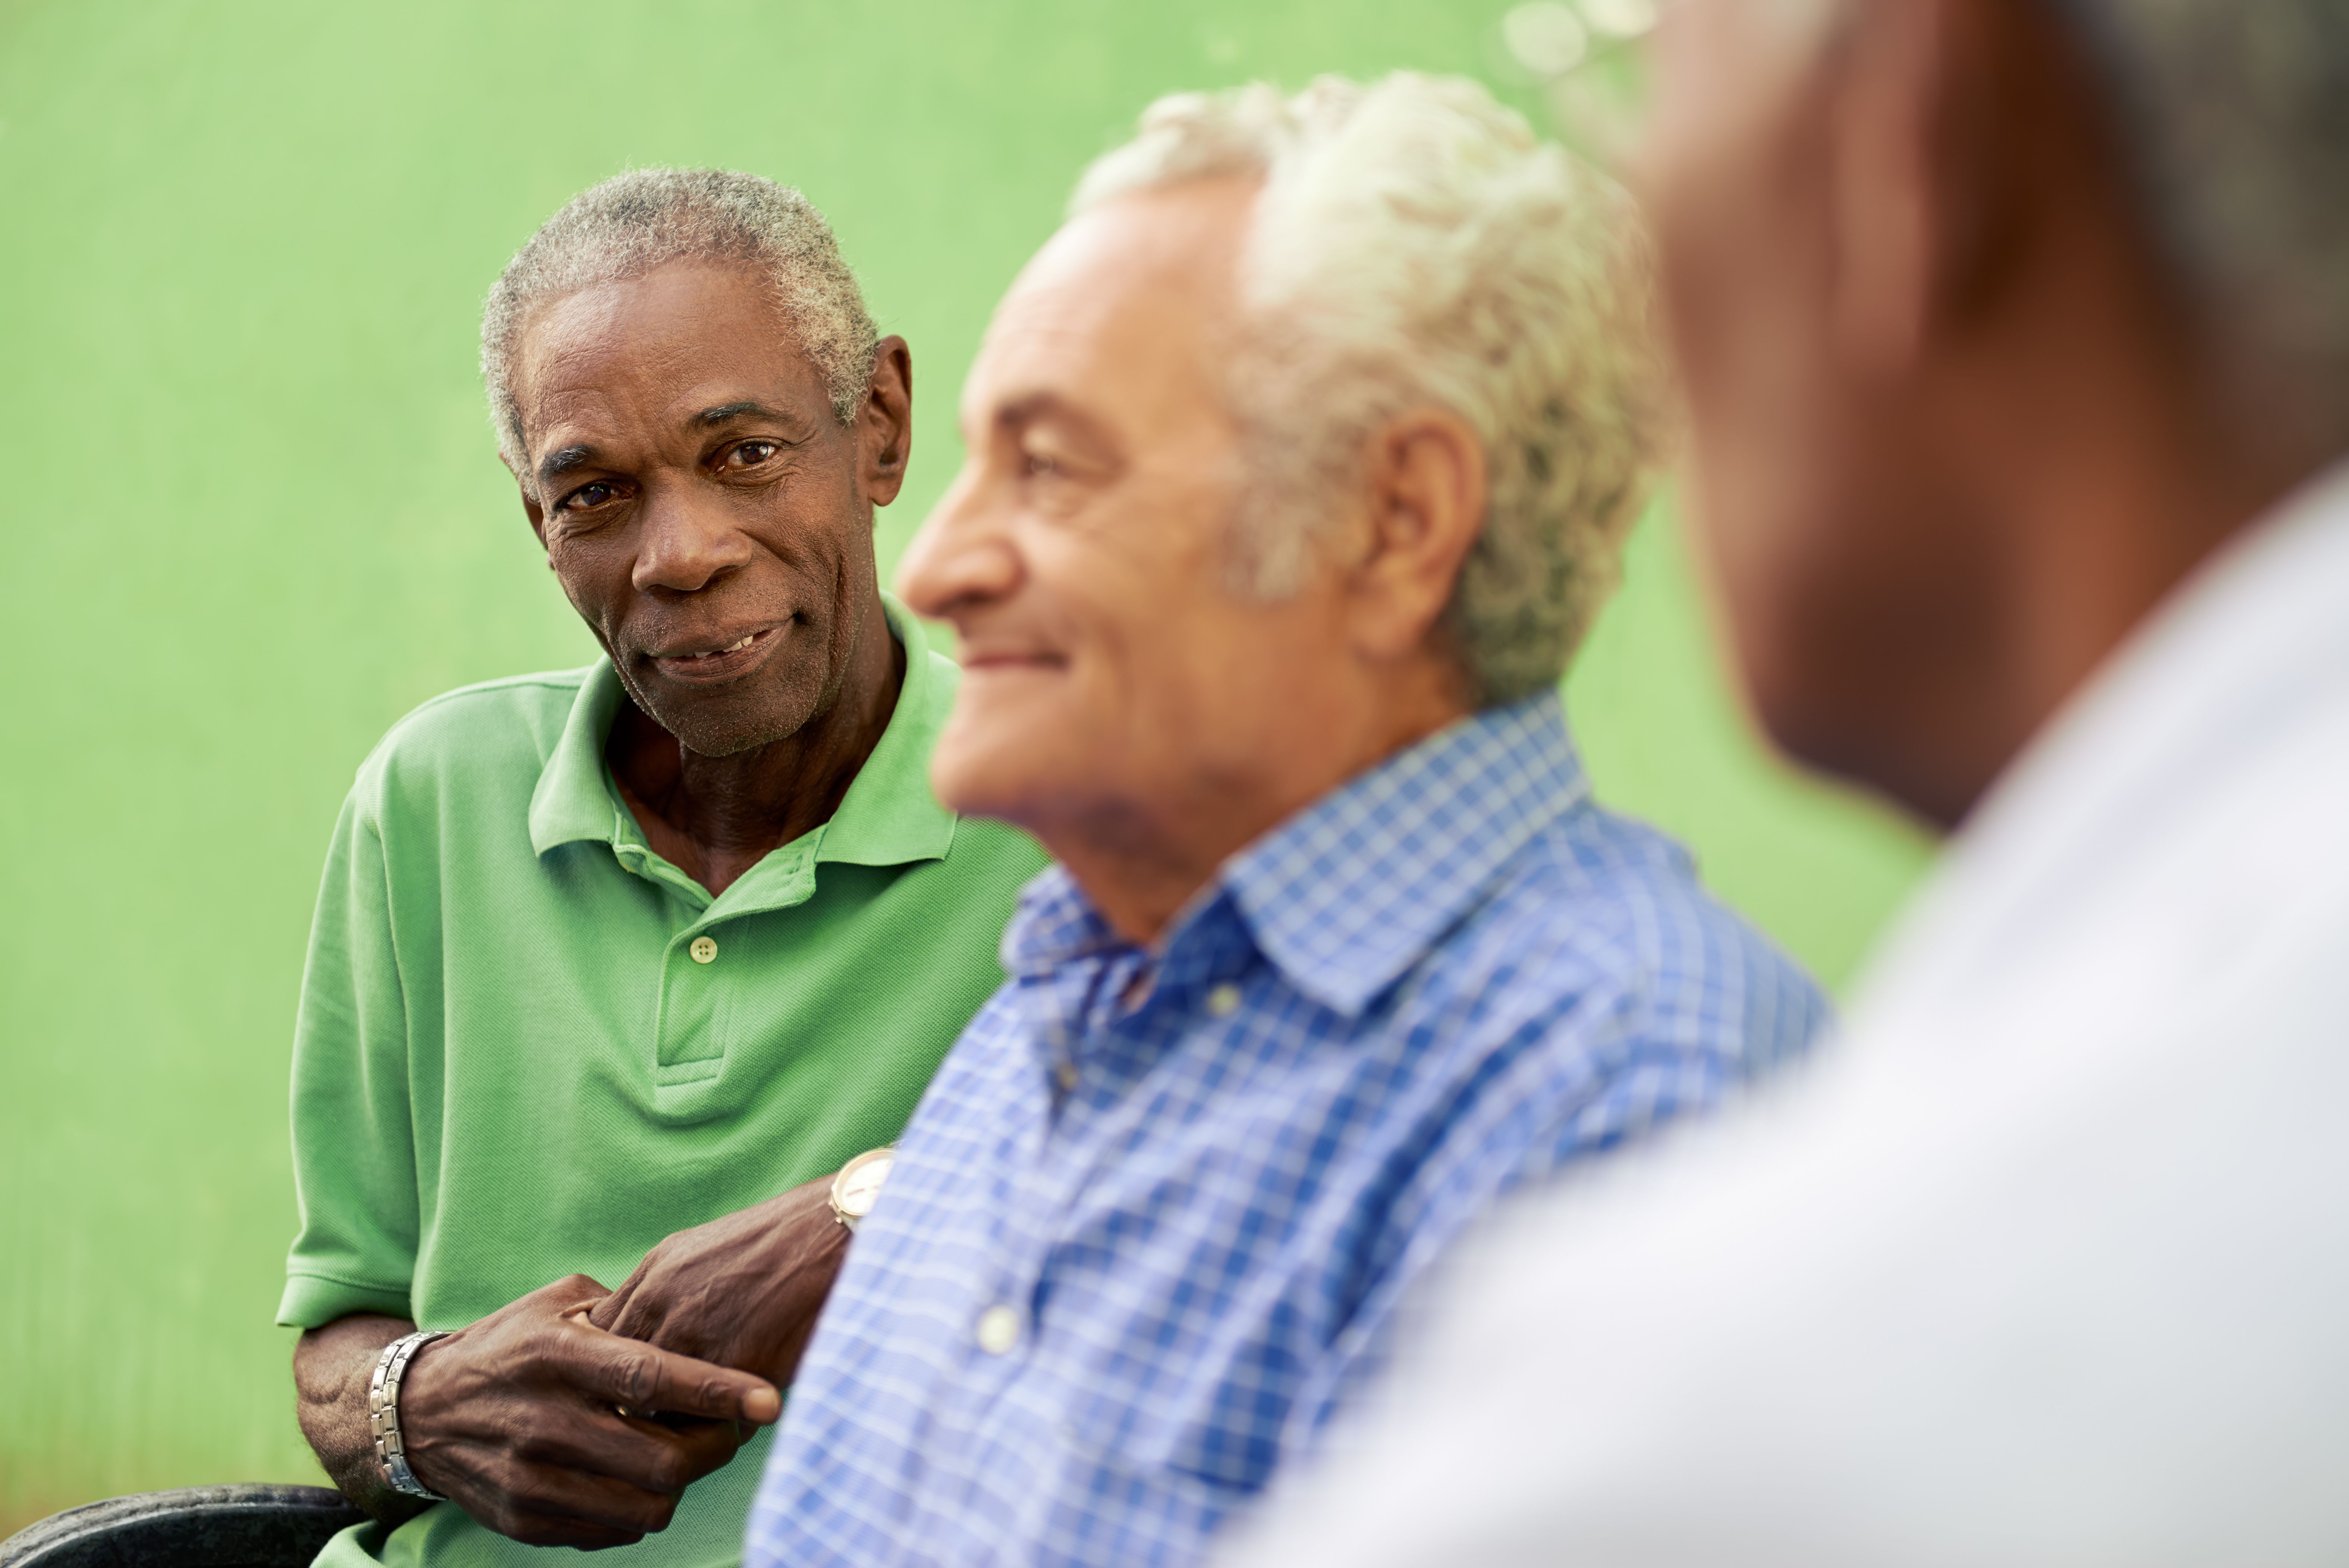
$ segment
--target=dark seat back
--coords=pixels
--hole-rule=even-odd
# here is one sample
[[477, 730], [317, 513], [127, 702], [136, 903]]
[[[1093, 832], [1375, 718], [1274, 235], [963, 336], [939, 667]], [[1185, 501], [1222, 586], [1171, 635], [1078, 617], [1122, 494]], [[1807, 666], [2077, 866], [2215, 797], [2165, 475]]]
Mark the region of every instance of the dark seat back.
[[137, 1494], [76, 1507], [38, 1521], [0, 1544], [0, 1568], [306, 1568], [330, 1537], [367, 1518], [338, 1493], [323, 1488], [285, 1485], [222, 1485]]

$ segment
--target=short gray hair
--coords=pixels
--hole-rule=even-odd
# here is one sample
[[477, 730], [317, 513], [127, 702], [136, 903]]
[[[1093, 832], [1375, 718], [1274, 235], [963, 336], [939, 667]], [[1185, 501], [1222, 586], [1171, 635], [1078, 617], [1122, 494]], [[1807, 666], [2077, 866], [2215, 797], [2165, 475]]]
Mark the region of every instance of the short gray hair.
[[755, 175], [713, 170], [654, 168], [621, 173], [585, 191], [552, 216], [510, 262], [487, 297], [481, 330], [481, 365], [502, 454], [517, 475], [528, 474], [520, 415], [511, 387], [513, 357], [521, 331], [540, 306], [581, 289], [644, 275], [674, 261], [705, 261], [742, 267], [763, 277], [825, 384], [833, 413], [843, 425], [852, 423], [869, 387], [878, 335], [824, 216], [799, 191]]
[[[2261, 410], [2261, 418], [2314, 419], [2333, 441], [2349, 437], [2349, 6], [2341, 0], [2040, 0], [2076, 43], [2097, 82], [2141, 209], [2207, 343], [2226, 369], [2282, 371], [2313, 405]], [[1777, 11], [1806, 27], [1813, 43], [1828, 37], [1858, 0], [1777, 0]]]
[[2069, 21], [2106, 86], [2116, 127], [2148, 213], [2186, 288], [2221, 348], [2298, 374], [2326, 406], [2314, 411], [2337, 439], [2349, 422], [2349, 6], [2341, 0], [2052, 0], [2055, 13]]
[[1137, 192], [1222, 174], [1263, 178], [1241, 268], [1246, 326], [1234, 348], [1231, 391], [1255, 458], [1234, 557], [1245, 587], [1268, 597], [1294, 590], [1309, 561], [1313, 533], [1360, 473], [1364, 444], [1385, 420], [1431, 403], [1461, 416], [1481, 438], [1489, 469], [1490, 507], [1443, 622], [1481, 702], [1506, 703], [1556, 683], [1617, 578], [1621, 541], [1639, 514], [1663, 426], [1648, 249], [1627, 196], [1466, 80], [1399, 73], [1370, 86], [1329, 77], [1288, 99], [1267, 86], [1164, 98], [1144, 112], [1137, 139], [1096, 161], [1076, 188], [1072, 212]]

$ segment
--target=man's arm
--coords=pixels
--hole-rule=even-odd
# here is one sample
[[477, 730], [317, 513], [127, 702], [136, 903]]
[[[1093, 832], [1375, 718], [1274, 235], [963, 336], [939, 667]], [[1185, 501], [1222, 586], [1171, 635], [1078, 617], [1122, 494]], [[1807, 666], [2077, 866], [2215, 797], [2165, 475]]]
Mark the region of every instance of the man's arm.
[[[685, 1486], [727, 1463], [754, 1427], [777, 1418], [781, 1398], [766, 1380], [605, 1333], [585, 1319], [606, 1293], [590, 1278], [574, 1274], [418, 1351], [403, 1381], [398, 1408], [403, 1443], [416, 1478], [488, 1527], [527, 1543], [595, 1548], [632, 1543], [667, 1526]], [[398, 1523], [425, 1505], [390, 1490], [376, 1463], [368, 1424], [367, 1391], [382, 1348], [410, 1329], [400, 1318], [364, 1314], [303, 1334], [295, 1366], [302, 1428], [332, 1479], [354, 1502], [385, 1522]], [[671, 1426], [654, 1417], [699, 1417]]]
[[345, 1497], [376, 1519], [396, 1526], [428, 1505], [391, 1490], [374, 1456], [367, 1399], [373, 1369], [386, 1345], [414, 1330], [408, 1319], [360, 1313], [302, 1334], [293, 1356], [298, 1417], [303, 1433], [327, 1474]]
[[744, 1210], [673, 1235], [657, 1243], [622, 1285], [593, 1308], [589, 1320], [598, 1327], [682, 1355], [756, 1374], [781, 1388], [790, 1383], [846, 1251], [851, 1234], [835, 1220], [828, 1201], [832, 1178], [826, 1175]]

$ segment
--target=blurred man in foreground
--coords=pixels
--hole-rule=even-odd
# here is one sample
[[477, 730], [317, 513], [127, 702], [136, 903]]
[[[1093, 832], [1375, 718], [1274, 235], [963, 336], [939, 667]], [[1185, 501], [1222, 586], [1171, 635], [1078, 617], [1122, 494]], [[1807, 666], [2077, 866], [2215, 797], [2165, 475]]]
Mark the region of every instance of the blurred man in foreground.
[[1085, 179], [1071, 217], [1001, 304], [964, 394], [967, 465], [900, 569], [908, 602], [957, 625], [967, 672], [933, 774], [948, 804], [1030, 827], [1060, 861], [1026, 891], [1003, 948], [1013, 979], [972, 1023], [922, 1103], [812, 1340], [750, 1525], [750, 1558], [764, 1568], [885, 1563], [1185, 1563], [1318, 1432], [1380, 1363], [1395, 1300], [1498, 1193], [1700, 1107], [1806, 1042], [1822, 1004], [1793, 965], [1702, 893], [1677, 847], [1591, 804], [1554, 686], [1610, 580], [1653, 440], [1643, 256], [1622, 199], [1468, 84], [1399, 76], [1370, 89], [1329, 80], [1290, 103], [1268, 89], [1166, 100]]
[[825, 222], [798, 192], [750, 175], [655, 169], [606, 181], [557, 213], [512, 261], [489, 297], [481, 353], [502, 454], [553, 574], [606, 652], [589, 668], [498, 680], [438, 698], [399, 722], [363, 765], [337, 827], [314, 928], [294, 1058], [294, 1135], [302, 1219], [278, 1319], [305, 1330], [295, 1356], [303, 1428], [330, 1475], [382, 1521], [338, 1536], [324, 1563], [522, 1563], [540, 1546], [628, 1547], [646, 1563], [720, 1568], [738, 1560], [757, 1456], [685, 1492], [770, 1420], [846, 1242], [825, 1194], [844, 1158], [895, 1137], [951, 1041], [1001, 978], [995, 949], [1016, 889], [1041, 863], [1032, 843], [993, 824], [958, 823], [927, 788], [927, 762], [957, 674], [876, 582], [872, 519], [903, 483], [910, 437], [911, 362], [902, 339], [878, 337]]
[[1685, 0], [1667, 23], [1648, 177], [1697, 437], [1696, 481], [1739, 655], [1762, 717], [1789, 748], [1963, 827], [1853, 1014], [1849, 1039], [1753, 1112], [1517, 1215], [1447, 1283], [1433, 1334], [1379, 1413], [1235, 1561], [1253, 1564], [2285, 1564], [2349, 1561], [2349, 1351], [2339, 1324], [2349, 1272], [2349, 12], [2334, 0]]

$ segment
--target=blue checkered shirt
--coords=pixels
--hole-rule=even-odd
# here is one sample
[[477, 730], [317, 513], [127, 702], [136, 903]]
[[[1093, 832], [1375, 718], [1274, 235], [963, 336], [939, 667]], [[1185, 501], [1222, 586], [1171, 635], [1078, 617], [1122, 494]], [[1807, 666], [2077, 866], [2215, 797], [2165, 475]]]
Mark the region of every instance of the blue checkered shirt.
[[1381, 1364], [1399, 1298], [1504, 1190], [1718, 1099], [1733, 1082], [1801, 1048], [1825, 1018], [1822, 999], [1793, 963], [1702, 891], [1684, 854], [1660, 835], [1593, 806], [1553, 695], [1465, 720], [1354, 779], [1234, 857], [1151, 950], [1121, 940], [1059, 867], [1032, 882], [1003, 940], [1009, 981], [961, 1036], [912, 1120], [879, 1203], [863, 1226], [800, 1371], [749, 1528], [750, 1567], [1192, 1563]]

